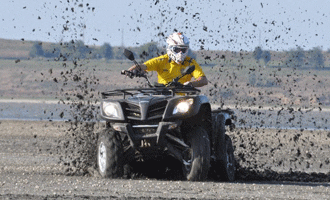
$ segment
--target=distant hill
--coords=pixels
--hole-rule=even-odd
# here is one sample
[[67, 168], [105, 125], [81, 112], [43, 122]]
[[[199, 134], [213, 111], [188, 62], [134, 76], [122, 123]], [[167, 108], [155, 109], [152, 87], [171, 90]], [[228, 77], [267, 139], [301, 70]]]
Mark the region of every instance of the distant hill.
[[[2, 39], [0, 37], [0, 59], [25, 59], [29, 58], [29, 53], [35, 41], [18, 40]], [[43, 46], [47, 46], [51, 44], [52, 43], [43, 42]]]
[[24, 58], [28, 58], [29, 54], [29, 50], [30, 51], [33, 44], [33, 42], [32, 41], [14, 40], [4, 39], [0, 39], [0, 58], [14, 59], [18, 59], [18, 58], [22, 59]]

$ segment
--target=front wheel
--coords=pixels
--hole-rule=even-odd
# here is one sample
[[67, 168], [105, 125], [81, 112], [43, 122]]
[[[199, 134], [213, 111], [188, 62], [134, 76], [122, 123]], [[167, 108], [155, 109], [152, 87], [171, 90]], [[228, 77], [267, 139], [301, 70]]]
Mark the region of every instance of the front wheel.
[[98, 169], [101, 176], [105, 178], [115, 178], [122, 177], [123, 175], [123, 149], [120, 138], [119, 133], [109, 129], [102, 132], [99, 136], [97, 148], [97, 159]]
[[202, 181], [206, 180], [210, 166], [210, 143], [208, 135], [206, 131], [206, 130], [201, 127], [196, 127], [198, 128], [193, 129], [189, 136], [188, 135], [188, 143], [190, 147], [183, 153], [184, 157], [183, 162], [183, 170], [185, 178], [190, 181]]

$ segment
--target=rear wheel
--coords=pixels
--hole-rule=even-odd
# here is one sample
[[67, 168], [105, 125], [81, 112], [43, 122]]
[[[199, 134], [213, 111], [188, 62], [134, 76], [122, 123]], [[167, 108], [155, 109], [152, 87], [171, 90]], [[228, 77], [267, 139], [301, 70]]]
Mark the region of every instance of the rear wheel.
[[120, 137], [118, 133], [110, 129], [103, 131], [100, 135], [98, 139], [97, 152], [97, 159], [98, 169], [101, 176], [107, 178], [115, 178], [122, 177], [123, 175], [123, 148], [121, 142]]
[[214, 148], [216, 160], [225, 160], [225, 152], [226, 150], [225, 145], [226, 147], [225, 138], [226, 132], [225, 121], [225, 117], [221, 114], [219, 115], [217, 115], [215, 119], [215, 127], [214, 127], [216, 131], [214, 141]]
[[183, 170], [185, 178], [190, 181], [202, 181], [206, 180], [210, 166], [210, 143], [208, 135], [206, 131], [206, 130], [201, 127], [197, 127], [192, 130], [192, 131], [190, 135], [189, 134], [188, 142], [187, 142], [190, 147], [183, 153]]
[[230, 138], [228, 135], [225, 135], [225, 154], [224, 159], [220, 161], [220, 168], [219, 170], [220, 174], [220, 178], [224, 181], [234, 181], [235, 179], [235, 175], [236, 169], [235, 162], [234, 151], [231, 139]]
[[225, 117], [221, 114], [216, 116], [215, 121], [214, 127], [216, 131], [215, 133], [214, 144], [213, 148], [214, 148], [215, 161], [212, 165], [211, 173], [213, 177], [215, 177], [220, 180], [225, 181], [234, 181], [235, 179], [235, 171], [236, 171], [234, 155], [234, 151], [230, 137], [227, 134], [226, 136]]

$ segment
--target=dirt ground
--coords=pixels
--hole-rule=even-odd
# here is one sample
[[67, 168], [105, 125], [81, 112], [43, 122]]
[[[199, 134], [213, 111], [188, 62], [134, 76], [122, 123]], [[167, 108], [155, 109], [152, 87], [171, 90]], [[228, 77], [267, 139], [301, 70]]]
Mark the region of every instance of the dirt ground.
[[330, 147], [330, 131], [318, 130], [281, 129], [263, 129], [236, 129], [235, 132], [229, 133], [235, 146], [235, 152], [239, 165], [239, 169], [238, 178], [242, 180], [261, 180], [300, 181], [330, 181], [330, 167], [329, 163]]
[[[88, 153], [92, 152], [85, 149], [86, 143], [77, 143], [72, 140], [74, 131], [79, 135], [77, 127], [69, 122], [25, 121], [0, 121], [0, 199], [135, 199], [257, 199], [326, 199], [330, 196], [329, 149], [330, 131], [289, 130], [263, 129], [237, 129], [233, 132], [228, 133], [233, 141], [238, 164], [237, 180], [231, 183], [227, 183], [211, 180], [204, 182], [191, 182], [150, 177], [146, 175], [129, 179], [104, 179], [99, 177], [92, 164], [88, 163]], [[93, 131], [102, 128], [103, 123], [93, 124]]]

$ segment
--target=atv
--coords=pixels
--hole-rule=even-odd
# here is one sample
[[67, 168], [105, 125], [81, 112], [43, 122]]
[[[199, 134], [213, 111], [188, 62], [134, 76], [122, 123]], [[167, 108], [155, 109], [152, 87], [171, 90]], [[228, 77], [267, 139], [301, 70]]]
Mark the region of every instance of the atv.
[[[233, 145], [229, 136], [225, 134], [227, 125], [232, 130], [234, 127], [235, 116], [233, 111], [228, 109], [226, 110], [219, 109], [215, 110], [211, 110], [211, 106], [207, 97], [200, 94], [200, 90], [190, 86], [186, 86], [179, 83], [180, 78], [193, 72], [196, 67], [190, 66], [183, 71], [181, 75], [166, 85], [152, 85], [149, 80], [147, 75], [138, 71], [133, 71], [123, 70], [121, 74], [131, 77], [144, 77], [148, 82], [149, 88], [120, 89], [101, 93], [102, 97], [100, 109], [100, 115], [106, 122], [106, 128], [98, 135], [97, 152], [97, 159], [98, 171], [102, 177], [113, 178], [118, 178], [123, 177], [124, 171], [124, 166], [134, 161], [144, 159], [156, 158], [163, 155], [172, 156], [181, 165], [184, 179], [191, 181], [203, 181], [207, 179], [209, 172], [213, 171], [213, 174], [225, 181], [234, 181], [235, 177], [235, 162]], [[131, 51], [125, 49], [124, 54], [130, 60], [137, 64]]]

